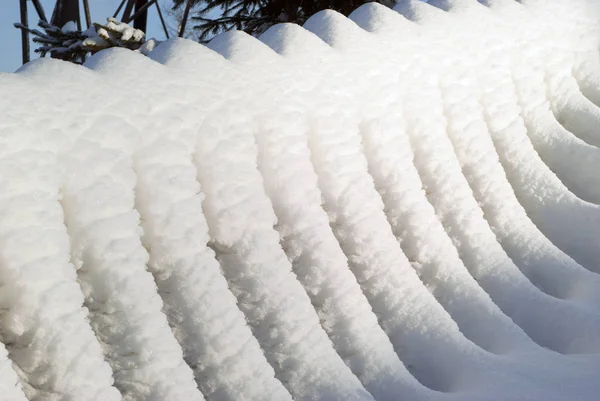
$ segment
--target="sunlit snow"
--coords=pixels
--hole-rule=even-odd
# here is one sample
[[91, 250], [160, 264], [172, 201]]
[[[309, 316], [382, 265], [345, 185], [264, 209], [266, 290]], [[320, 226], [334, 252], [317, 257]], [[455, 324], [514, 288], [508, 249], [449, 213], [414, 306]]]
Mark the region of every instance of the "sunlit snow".
[[317, 13], [303, 26], [276, 24], [258, 39], [239, 32], [222, 33], [205, 46], [179, 38], [161, 43], [146, 55], [119, 48], [96, 53], [83, 67], [53, 59], [34, 60], [14, 74], [0, 74], [0, 401], [195, 401], [369, 401], [599, 401], [600, 392], [600, 5], [593, 0], [401, 0], [394, 10], [375, 4], [364, 5], [347, 18], [330, 10]]

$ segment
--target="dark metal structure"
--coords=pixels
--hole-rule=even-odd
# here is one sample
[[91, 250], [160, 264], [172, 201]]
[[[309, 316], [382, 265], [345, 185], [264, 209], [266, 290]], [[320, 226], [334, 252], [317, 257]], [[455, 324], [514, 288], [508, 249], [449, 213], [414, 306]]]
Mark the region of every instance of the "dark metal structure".
[[[134, 28], [139, 29], [146, 32], [147, 28], [148, 10], [151, 6], [155, 6], [163, 29], [166, 37], [169, 38], [168, 30], [163, 15], [161, 8], [157, 0], [122, 0], [113, 16], [114, 18], [118, 18], [121, 11], [123, 9], [120, 20], [126, 23], [133, 22]], [[80, 2], [83, 3], [84, 16], [87, 29], [92, 25], [92, 21], [89, 0], [56, 0], [50, 23], [60, 27], [73, 20], [77, 25], [80, 31], [82, 27], [80, 8]], [[48, 22], [46, 15], [40, 0], [19, 0], [20, 6], [20, 22], [24, 27], [29, 27], [28, 16], [28, 1], [32, 3], [40, 20]], [[21, 32], [23, 65], [30, 60], [30, 48], [29, 33], [22, 29]], [[178, 32], [179, 36], [183, 36], [190, 9], [192, 4], [192, 0], [187, 0], [184, 17]]]
[[[29, 33], [25, 30], [21, 30], [22, 48], [22, 59], [24, 64], [30, 61]], [[28, 26], [28, 19], [27, 0], [20, 0], [20, 21], [24, 26]]]

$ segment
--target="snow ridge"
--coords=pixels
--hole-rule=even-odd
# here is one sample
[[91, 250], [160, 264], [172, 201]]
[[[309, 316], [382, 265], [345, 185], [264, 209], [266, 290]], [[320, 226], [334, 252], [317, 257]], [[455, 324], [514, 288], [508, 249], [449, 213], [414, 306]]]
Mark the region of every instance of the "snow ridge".
[[596, 400], [600, 389], [600, 223], [600, 134], [600, 7], [591, 0], [401, 0], [393, 10], [377, 4], [363, 5], [347, 18], [330, 10], [316, 14], [302, 27], [286, 23], [274, 26], [257, 39], [237, 31], [219, 35], [206, 46], [179, 39], [163, 42], [146, 56], [119, 48], [99, 52], [82, 67], [51, 59], [34, 60], [15, 74], [0, 74], [0, 146], [0, 401], [43, 400], [270, 401], [405, 400]]

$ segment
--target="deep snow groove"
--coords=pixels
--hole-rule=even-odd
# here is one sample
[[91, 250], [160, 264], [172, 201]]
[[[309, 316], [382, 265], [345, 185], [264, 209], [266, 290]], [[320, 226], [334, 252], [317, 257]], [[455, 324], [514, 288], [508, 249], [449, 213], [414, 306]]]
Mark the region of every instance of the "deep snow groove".
[[[256, 136], [260, 155], [259, 166], [269, 195], [278, 218], [277, 229], [280, 234], [282, 245], [292, 264], [295, 273], [307, 292], [320, 318], [322, 326], [330, 337], [338, 353], [361, 381], [367, 390], [378, 400], [392, 400], [400, 396], [413, 398], [420, 389], [418, 384], [401, 363], [385, 333], [380, 326], [357, 282], [349, 268], [347, 260], [330, 228], [327, 215], [321, 207], [321, 193], [318, 188], [317, 176], [313, 170], [306, 135], [309, 129], [302, 121], [298, 113], [288, 113], [264, 122], [262, 128]], [[293, 150], [291, 154], [285, 153], [286, 149]]]
[[[68, 177], [63, 188], [63, 205], [72, 248], [72, 260], [78, 270], [78, 278], [86, 298], [86, 305], [90, 311], [90, 321], [113, 369], [116, 385], [121, 391], [125, 399], [144, 399], [149, 400], [180, 399], [203, 400], [193, 381], [191, 371], [183, 361], [181, 349], [169, 329], [152, 276], [145, 270], [148, 258], [140, 240], [139, 214], [134, 208], [134, 186], [137, 178], [133, 169], [131, 156], [125, 154], [131, 147], [111, 124], [119, 124], [121, 131], [127, 127], [126, 123], [114, 120], [101, 126], [91, 126], [84, 140], [76, 142], [63, 159], [67, 170], [79, 172]], [[98, 162], [93, 169], [87, 169], [82, 165], [96, 155]], [[144, 377], [144, 387], [140, 388], [139, 377]], [[100, 137], [105, 139], [102, 145], [97, 142]]]
[[[444, 173], [437, 174], [438, 180], [433, 182], [434, 190], [430, 197], [444, 225], [451, 236], [466, 266], [498, 306], [520, 326], [534, 340], [545, 347], [561, 352], [574, 352], [599, 351], [600, 343], [589, 334], [600, 331], [600, 322], [597, 315], [588, 313], [577, 305], [556, 300], [542, 293], [529, 282], [501, 247], [482, 214], [480, 204], [499, 209], [494, 203], [504, 204], [510, 200], [511, 189], [507, 182], [489, 136], [479, 100], [482, 96], [476, 88], [487, 86], [484, 81], [478, 86], [473, 68], [485, 68], [486, 64], [462, 59], [455, 62], [453, 70], [441, 77], [439, 97], [443, 100], [442, 113], [447, 125], [446, 131], [454, 149], [446, 147], [445, 155], [430, 149], [423, 154], [446, 167]], [[576, 333], [555, 324], [560, 319], [572, 319], [573, 326], [579, 326], [581, 331]], [[429, 114], [437, 109], [431, 105], [420, 114], [433, 119]], [[474, 13], [473, 18], [479, 22], [486, 21], [485, 14]], [[534, 307], [527, 309], [515, 307], [528, 302]], [[448, 47], [444, 58], [452, 57], [453, 49]], [[454, 157], [463, 167], [459, 170]], [[442, 186], [454, 189], [445, 191]], [[474, 200], [479, 199], [479, 206]], [[472, 237], [465, 241], [464, 237]]]
[[[235, 383], [247, 382], [243, 398], [249, 400], [269, 400], [275, 395], [281, 400], [290, 399], [281, 385], [274, 377], [274, 373], [264, 357], [257, 341], [253, 338], [233, 295], [228, 289], [213, 252], [207, 246], [209, 239], [207, 223], [202, 213], [202, 195], [196, 179], [196, 170], [192, 163], [192, 156], [182, 142], [157, 139], [137, 155], [136, 170], [138, 174], [136, 200], [143, 222], [144, 234], [143, 239], [150, 254], [149, 269], [153, 273], [164, 303], [164, 308], [174, 332], [183, 349], [186, 362], [194, 369], [197, 384], [207, 398], [217, 397], [232, 401], [238, 400], [240, 395]], [[169, 149], [170, 158], [166, 159], [163, 153], [164, 149]], [[153, 130], [169, 129], [165, 126]]]
[[49, 59], [33, 61], [14, 74], [0, 74], [0, 278], [0, 401], [51, 400], [219, 401], [450, 400], [454, 401], [515, 400], [596, 401], [600, 388], [600, 181], [596, 175], [600, 164], [600, 6], [590, 0], [400, 0], [394, 11], [374, 3], [359, 8], [348, 18], [329, 10], [316, 14], [302, 27], [286, 23], [274, 26], [257, 39], [236, 31], [219, 35], [206, 46], [179, 39], [163, 42], [147, 57], [125, 50], [108, 50], [91, 57], [83, 67]]
[[280, 247], [278, 234], [273, 228], [275, 215], [263, 188], [262, 180], [257, 169], [257, 155], [253, 135], [254, 125], [233, 108], [222, 111], [223, 115], [216, 119], [209, 117], [203, 124], [204, 135], [200, 136], [195, 155], [199, 182], [206, 191], [204, 207], [213, 246], [231, 289], [238, 299], [238, 304], [263, 349], [268, 360], [274, 366], [276, 375], [297, 399], [326, 398], [352, 400], [368, 400], [373, 399], [335, 352], [324, 331], [320, 328], [317, 316], [306, 293], [292, 272], [291, 265]]

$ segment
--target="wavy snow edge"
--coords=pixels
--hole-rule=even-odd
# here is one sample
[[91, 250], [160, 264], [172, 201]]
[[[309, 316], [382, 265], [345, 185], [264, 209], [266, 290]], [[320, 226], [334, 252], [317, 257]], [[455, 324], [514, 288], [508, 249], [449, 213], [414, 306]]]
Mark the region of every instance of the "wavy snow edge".
[[376, 4], [364, 5], [347, 18], [329, 10], [314, 15], [303, 28], [289, 24], [276, 25], [257, 40], [237, 31], [220, 35], [206, 47], [181, 39], [166, 41], [144, 56], [118, 48], [92, 56], [84, 68], [54, 60], [35, 60], [14, 74], [0, 74], [0, 119], [0, 385], [0, 400], [394, 400], [398, 399], [521, 400], [524, 394], [543, 400], [595, 400], [600, 350], [600, 249], [597, 245], [600, 196], [597, 174], [600, 113], [599, 7], [591, 1], [434, 0], [431, 4], [402, 0], [393, 11]]

